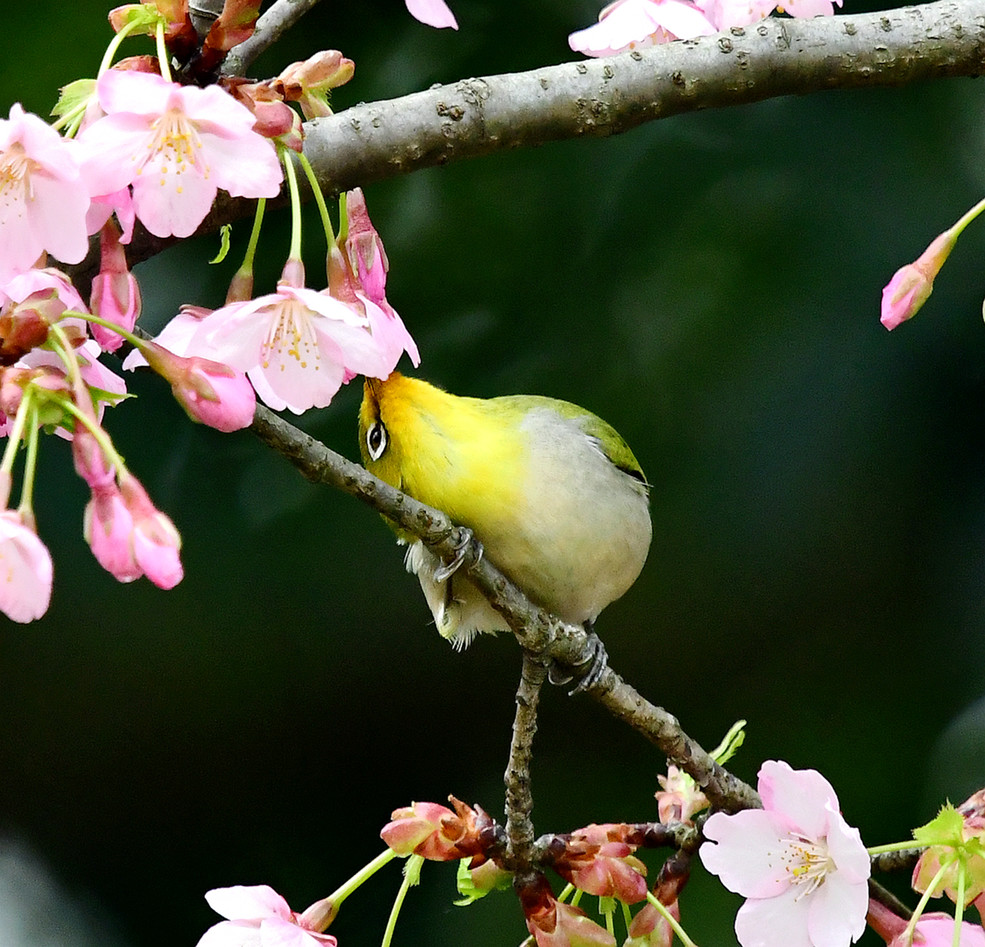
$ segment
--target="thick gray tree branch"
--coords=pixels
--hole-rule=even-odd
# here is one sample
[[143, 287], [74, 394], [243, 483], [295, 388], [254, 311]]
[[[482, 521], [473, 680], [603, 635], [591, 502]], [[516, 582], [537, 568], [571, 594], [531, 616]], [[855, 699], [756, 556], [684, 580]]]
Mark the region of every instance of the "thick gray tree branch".
[[[680, 41], [603, 59], [571, 62], [520, 73], [466, 79], [399, 98], [354, 106], [332, 116], [307, 122], [305, 150], [326, 193], [333, 193], [412, 171], [525, 146], [584, 136], [605, 136], [625, 132], [647, 122], [695, 110], [749, 103], [789, 94], [805, 94], [827, 89], [903, 85], [928, 78], [985, 75], [985, 4], [980, 0], [940, 0], [934, 3], [869, 14], [802, 19], [770, 18], [752, 26], [690, 41]], [[221, 195], [197, 233], [215, 233], [222, 225], [253, 213], [254, 202]], [[174, 240], [154, 238], [140, 227], [127, 251], [130, 264], [149, 258]], [[66, 269], [85, 287], [97, 266], [96, 240], [86, 262]], [[296, 12], [312, 0], [280, 0], [265, 16], [288, 8]], [[252, 53], [244, 44], [229, 52], [233, 66]]]
[[901, 85], [932, 77], [985, 75], [985, 4], [980, 0], [940, 0], [934, 3], [879, 13], [803, 19], [769, 18], [755, 25], [691, 41], [678, 41], [603, 59], [566, 63], [521, 73], [466, 79], [392, 100], [359, 105], [308, 123], [305, 150], [327, 191], [338, 191], [414, 170], [519, 147], [583, 136], [605, 136], [627, 131], [646, 122], [696, 110], [755, 102], [783, 95], [808, 93], [825, 89]]

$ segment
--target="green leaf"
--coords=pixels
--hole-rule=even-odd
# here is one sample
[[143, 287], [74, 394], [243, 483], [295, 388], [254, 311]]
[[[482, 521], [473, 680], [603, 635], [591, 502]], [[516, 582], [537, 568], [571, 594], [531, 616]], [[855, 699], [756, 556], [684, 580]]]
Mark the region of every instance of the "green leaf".
[[942, 808], [937, 816], [927, 824], [913, 830], [914, 839], [921, 845], [930, 846], [943, 845], [951, 847], [963, 846], [963, 831], [964, 819], [948, 801]]

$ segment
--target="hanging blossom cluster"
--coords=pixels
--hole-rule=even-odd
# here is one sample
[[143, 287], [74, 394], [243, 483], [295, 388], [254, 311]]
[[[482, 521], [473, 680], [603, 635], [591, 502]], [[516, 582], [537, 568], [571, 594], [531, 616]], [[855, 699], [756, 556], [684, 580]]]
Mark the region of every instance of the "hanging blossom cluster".
[[835, 6], [842, 6], [842, 0], [616, 0], [600, 11], [598, 23], [569, 35], [569, 45], [573, 50], [589, 56], [609, 56], [626, 51], [681, 39], [689, 39], [755, 23], [778, 10], [795, 17], [831, 16]]
[[[387, 259], [359, 190], [343, 196], [341, 234], [336, 237], [309, 167], [300, 153], [304, 119], [329, 114], [328, 94], [353, 76], [354, 64], [336, 51], [322, 52], [263, 83], [234, 80], [208, 85], [227, 51], [253, 33], [259, 3], [230, 0], [203, 42], [194, 31], [186, 0], [170, 0], [159, 8], [152, 3], [129, 4], [109, 14], [115, 34], [96, 79], [81, 79], [64, 88], [51, 125], [15, 103], [0, 124], [0, 435], [6, 438], [0, 469], [0, 611], [19, 623], [38, 619], [50, 606], [53, 572], [51, 557], [37, 532], [32, 492], [41, 433], [54, 433], [70, 442], [75, 469], [92, 493], [82, 518], [85, 538], [98, 562], [121, 582], [144, 576], [163, 589], [182, 580], [179, 533], [127, 467], [103, 425], [104, 410], [129, 397], [122, 377], [99, 360], [127, 343], [134, 346], [123, 367], [148, 366], [169, 381], [176, 398], [192, 419], [227, 432], [250, 425], [258, 396], [270, 406], [299, 412], [328, 404], [340, 386], [360, 373], [386, 377], [405, 351], [418, 364], [417, 348], [385, 294]], [[135, 327], [141, 312], [141, 289], [127, 262], [127, 247], [138, 223], [156, 237], [188, 237], [201, 225], [220, 191], [258, 201], [257, 219], [246, 260], [233, 279], [226, 305], [214, 312], [186, 307], [153, 342]], [[253, 297], [252, 263], [265, 199], [279, 194], [287, 170], [294, 207], [292, 244], [281, 282], [273, 292]], [[306, 285], [301, 261], [300, 204], [293, 160], [304, 166], [318, 195], [329, 243], [325, 281], [319, 288]], [[98, 233], [100, 270], [82, 293], [61, 268], [82, 262]], [[133, 33], [155, 36], [158, 54], [112, 62], [120, 43]], [[435, 25], [455, 25], [443, 2], [414, 0], [410, 12]], [[23, 456], [19, 504], [10, 503], [19, 457]], [[180, 83], [171, 78], [170, 63], [188, 63]]]

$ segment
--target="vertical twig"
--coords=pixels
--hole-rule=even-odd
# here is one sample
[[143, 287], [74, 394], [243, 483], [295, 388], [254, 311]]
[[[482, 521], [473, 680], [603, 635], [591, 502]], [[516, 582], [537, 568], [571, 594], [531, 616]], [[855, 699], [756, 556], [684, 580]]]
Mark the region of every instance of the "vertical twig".
[[533, 739], [537, 729], [537, 713], [541, 689], [546, 677], [546, 666], [542, 660], [524, 651], [521, 674], [516, 696], [516, 709], [508, 764], [504, 777], [506, 792], [506, 810], [507, 862], [510, 868], [516, 871], [518, 883], [530, 872], [534, 830], [531, 814], [533, 806], [530, 771], [533, 753]]

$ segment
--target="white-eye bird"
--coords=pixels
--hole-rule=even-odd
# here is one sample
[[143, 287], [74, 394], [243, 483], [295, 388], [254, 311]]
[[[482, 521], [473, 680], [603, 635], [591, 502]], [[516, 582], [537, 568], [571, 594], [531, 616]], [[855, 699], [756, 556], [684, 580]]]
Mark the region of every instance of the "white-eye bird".
[[[366, 378], [359, 418], [360, 445], [364, 466], [377, 477], [426, 504], [446, 513], [455, 523], [470, 528], [483, 547], [485, 556], [534, 602], [569, 623], [590, 625], [603, 608], [626, 592], [638, 576], [646, 559], [652, 532], [648, 506], [648, 484], [629, 446], [609, 424], [575, 404], [546, 397], [521, 395], [485, 399], [455, 396], [426, 382], [394, 373], [384, 380]], [[464, 574], [451, 571], [416, 538], [397, 529], [399, 541], [409, 543], [405, 565], [418, 577], [439, 632], [460, 650], [478, 633], [507, 630], [506, 622]]]

